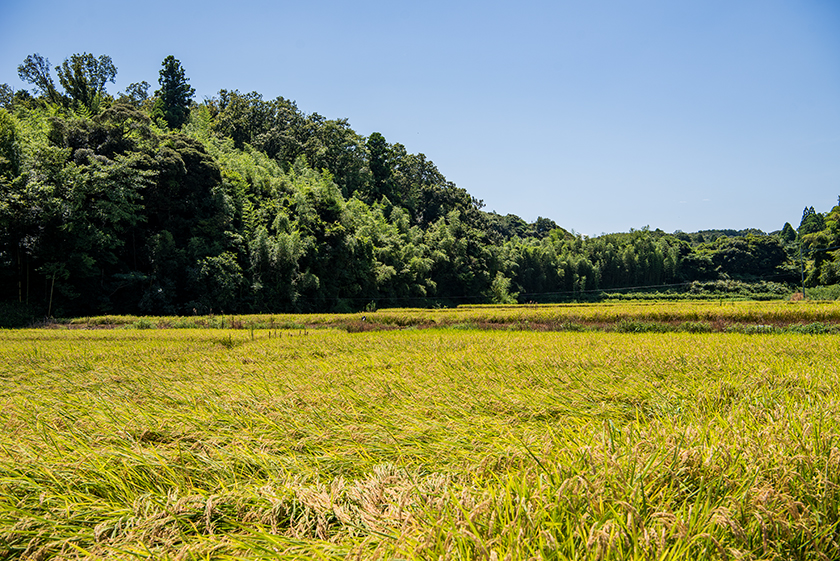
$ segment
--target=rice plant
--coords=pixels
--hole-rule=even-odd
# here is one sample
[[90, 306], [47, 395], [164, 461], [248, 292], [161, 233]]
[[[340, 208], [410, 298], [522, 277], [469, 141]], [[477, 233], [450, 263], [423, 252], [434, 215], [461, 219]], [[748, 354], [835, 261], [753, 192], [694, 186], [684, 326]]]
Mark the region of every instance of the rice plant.
[[[815, 328], [804, 333], [614, 332], [475, 329], [474, 310], [454, 312], [459, 328], [364, 331], [259, 328], [246, 329], [28, 330], [2, 332], [0, 352], [0, 558], [327, 559], [836, 559], [840, 540], [840, 410], [838, 337]], [[683, 308], [678, 321], [709, 321], [699, 310], [694, 318]], [[585, 308], [590, 316], [615, 312]]]
[[708, 302], [703, 301], [536, 305], [522, 306], [465, 306], [447, 309], [388, 309], [352, 314], [295, 314], [170, 317], [101, 316], [68, 320], [67, 325], [78, 327], [120, 326], [140, 329], [153, 328], [189, 328], [293, 330], [336, 327], [354, 331], [387, 328], [472, 326], [486, 328], [565, 331], [584, 328], [625, 331], [626, 324], [646, 324], [645, 331], [713, 331], [723, 331], [729, 328], [742, 329], [750, 325], [771, 325], [775, 327], [798, 326], [817, 323], [828, 325], [840, 324], [840, 303], [833, 301], [777, 301], [730, 301]]

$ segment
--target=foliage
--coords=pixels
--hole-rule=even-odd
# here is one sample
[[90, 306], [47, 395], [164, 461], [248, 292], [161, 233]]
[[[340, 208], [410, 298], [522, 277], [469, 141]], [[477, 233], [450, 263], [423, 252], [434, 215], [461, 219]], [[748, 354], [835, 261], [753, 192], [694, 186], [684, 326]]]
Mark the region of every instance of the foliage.
[[518, 294], [514, 293], [510, 294], [510, 287], [511, 281], [500, 271], [498, 271], [491, 285], [491, 301], [496, 304], [516, 304]]
[[8, 113], [5, 109], [0, 109], [0, 180], [1, 184], [9, 184], [20, 175], [21, 157], [20, 136], [17, 123], [13, 116]]
[[804, 209], [800, 225], [798, 231], [799, 235], [802, 236], [818, 232], [825, 228], [825, 221], [823, 215], [815, 211], [813, 205], [812, 207]]
[[292, 100], [230, 90], [196, 105], [181, 63], [172, 55], [163, 60], [158, 89], [150, 98], [148, 82], [134, 83], [113, 102], [103, 88], [117, 73], [109, 57], [85, 54], [71, 56], [57, 69], [66, 97], [55, 91], [47, 58], [29, 55], [18, 70], [41, 97], [10, 91], [0, 113], [0, 301], [26, 302], [39, 312], [63, 315], [114, 313], [157, 314], [347, 311], [394, 306], [433, 306], [512, 301], [553, 302], [627, 298], [788, 297], [787, 283], [799, 282], [802, 268], [809, 287], [840, 282], [840, 209], [823, 214], [807, 208], [797, 234], [790, 225], [774, 235], [754, 230], [716, 230], [671, 234], [648, 228], [592, 237], [572, 234], [544, 216], [530, 224], [516, 216], [482, 211], [483, 203], [449, 181], [424, 154], [410, 154], [402, 144], [388, 142], [380, 132], [362, 137], [344, 120], [303, 113]]
[[148, 91], [150, 87], [149, 83], [145, 81], [142, 81], [138, 83], [131, 83], [126, 89], [125, 93], [120, 96], [119, 101], [139, 108], [149, 97]]
[[796, 230], [794, 230], [790, 223], [786, 222], [783, 228], [780, 233], [780, 237], [782, 241], [787, 243], [795, 241], [797, 234]]
[[73, 101], [88, 109], [94, 114], [98, 113], [105, 91], [105, 83], [114, 82], [117, 71], [109, 55], [102, 55], [97, 58], [88, 53], [73, 55], [56, 68], [59, 81], [67, 94]]
[[184, 70], [180, 62], [174, 56], [170, 55], [163, 60], [159, 78], [160, 89], [156, 91], [157, 98], [152, 113], [153, 118], [162, 118], [171, 129], [178, 129], [188, 120], [190, 103], [195, 91], [188, 83]]
[[40, 54], [36, 53], [27, 56], [22, 64], [18, 66], [18, 75], [22, 81], [32, 84], [35, 88], [36, 93], [44, 95], [47, 99], [53, 103], [59, 103], [60, 99], [59, 95], [56, 90], [51, 74], [49, 59], [42, 57]]
[[35, 323], [36, 316], [36, 312], [28, 306], [22, 303], [14, 302], [0, 302], [0, 329], [27, 327]]
[[807, 297], [812, 300], [825, 300], [827, 301], [840, 300], [840, 284], [833, 284], [835, 285], [820, 286], [807, 289]]
[[114, 82], [117, 71], [109, 55], [103, 55], [96, 57], [88, 53], [74, 54], [56, 68], [59, 82], [65, 92], [64, 96], [57, 91], [51, 73], [49, 60], [37, 53], [28, 56], [18, 68], [18, 74], [21, 80], [33, 85], [36, 93], [41, 94], [49, 102], [56, 105], [72, 106], [76, 109], [82, 108], [94, 115], [100, 111], [106, 98], [105, 83]]

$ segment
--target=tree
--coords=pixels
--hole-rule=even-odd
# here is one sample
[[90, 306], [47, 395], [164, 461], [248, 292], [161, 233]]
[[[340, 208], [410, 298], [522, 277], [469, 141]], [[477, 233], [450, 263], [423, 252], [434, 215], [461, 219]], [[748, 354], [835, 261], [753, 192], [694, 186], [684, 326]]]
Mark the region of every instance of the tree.
[[148, 91], [150, 87], [149, 83], [145, 81], [142, 81], [138, 83], [131, 83], [126, 89], [119, 99], [120, 102], [126, 102], [135, 107], [140, 107], [149, 97]]
[[798, 231], [799, 235], [803, 236], [823, 230], [825, 227], [825, 221], [823, 215], [815, 211], [813, 206], [804, 208], [802, 219]]
[[390, 191], [389, 186], [391, 175], [391, 166], [389, 160], [388, 149], [388, 145], [384, 137], [381, 133], [373, 132], [366, 142], [369, 155], [369, 168], [373, 177], [370, 202], [378, 201], [383, 195], [387, 197]]
[[160, 117], [164, 119], [170, 128], [178, 129], [188, 120], [190, 103], [195, 91], [189, 84], [185, 76], [185, 72], [180, 62], [170, 54], [163, 61], [159, 79], [160, 89], [155, 92], [158, 97], [153, 110], [153, 117]]
[[552, 220], [547, 218], [539, 217], [532, 226], [533, 231], [537, 237], [544, 237], [548, 236], [549, 232], [557, 228], [557, 224]]
[[117, 70], [109, 55], [102, 55], [97, 58], [88, 53], [73, 55], [56, 68], [59, 81], [67, 94], [75, 102], [94, 112], [98, 111], [102, 97], [105, 93], [105, 84], [109, 82], [114, 83]]
[[325, 120], [313, 127], [315, 136], [310, 164], [315, 170], [328, 169], [333, 175], [334, 181], [339, 185], [345, 198], [349, 198], [356, 190], [362, 188], [367, 176], [363, 173], [365, 156], [363, 140], [349, 125], [346, 119]]
[[780, 238], [785, 242], [791, 242], [795, 241], [796, 237], [796, 230], [794, 230], [790, 223], [786, 222], [780, 234]]
[[501, 271], [498, 271], [490, 287], [491, 301], [496, 304], [513, 304], [517, 303], [518, 293], [511, 293], [510, 290], [511, 280], [506, 277]]
[[4, 83], [5, 84], [0, 84], [0, 108], [3, 108], [11, 110], [14, 104], [14, 96], [15, 92], [8, 84]]
[[18, 143], [19, 139], [16, 120], [4, 109], [0, 108], [0, 185], [3, 184], [4, 179], [10, 182], [16, 178], [20, 173], [21, 155], [21, 151]]
[[46, 96], [52, 103], [59, 103], [61, 99], [56, 89], [51, 75], [49, 59], [44, 58], [40, 54], [36, 53], [26, 57], [23, 63], [18, 66], [18, 74], [21, 80], [34, 85], [36, 92]]

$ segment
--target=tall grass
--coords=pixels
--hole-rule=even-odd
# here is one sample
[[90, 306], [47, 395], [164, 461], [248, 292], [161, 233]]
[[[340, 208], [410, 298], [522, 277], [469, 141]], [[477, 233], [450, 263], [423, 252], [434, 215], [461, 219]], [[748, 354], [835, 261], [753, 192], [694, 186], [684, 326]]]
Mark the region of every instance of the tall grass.
[[836, 559], [840, 539], [840, 401], [838, 397], [838, 341], [835, 335], [708, 333], [572, 333], [456, 329], [362, 332], [174, 329], [97, 331], [41, 330], [3, 332], [0, 358], [0, 558], [103, 557], [129, 558], [432, 559]]

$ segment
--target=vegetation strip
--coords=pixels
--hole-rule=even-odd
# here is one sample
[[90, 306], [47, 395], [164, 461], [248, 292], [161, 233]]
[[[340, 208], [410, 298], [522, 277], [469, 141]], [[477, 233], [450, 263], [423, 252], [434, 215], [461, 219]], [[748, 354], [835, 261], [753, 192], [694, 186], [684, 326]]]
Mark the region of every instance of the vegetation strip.
[[762, 302], [721, 302], [693, 302], [498, 306], [464, 306], [453, 309], [391, 309], [353, 314], [301, 314], [174, 317], [100, 316], [48, 323], [49, 327], [90, 328], [199, 328], [265, 330], [273, 331], [313, 329], [332, 327], [354, 332], [401, 328], [457, 327], [462, 328], [549, 331], [692, 332], [730, 332], [764, 333], [781, 332], [806, 333], [836, 333], [840, 324], [840, 304], [833, 302], [780, 301]]

